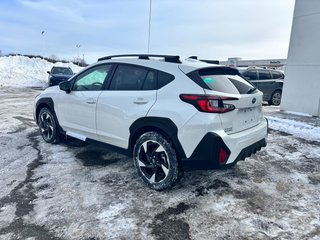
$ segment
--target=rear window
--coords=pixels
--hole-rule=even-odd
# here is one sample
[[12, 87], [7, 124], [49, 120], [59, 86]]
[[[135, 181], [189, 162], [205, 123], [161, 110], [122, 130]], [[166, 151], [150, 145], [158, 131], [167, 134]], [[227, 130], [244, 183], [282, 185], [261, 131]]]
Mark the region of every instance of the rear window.
[[274, 71], [271, 71], [272, 75], [272, 79], [283, 79], [284, 78], [282, 73]]
[[148, 69], [129, 65], [119, 65], [115, 73], [110, 86], [110, 90], [139, 90], [142, 88], [143, 84], [148, 72]]
[[242, 78], [237, 70], [230, 68], [211, 68], [209, 69], [202, 69], [198, 71], [198, 73], [202, 82], [200, 86], [204, 86], [204, 88], [220, 92], [234, 94], [247, 94], [249, 90], [254, 87], [246, 80]]
[[201, 77], [208, 87], [212, 90], [220, 92], [235, 94], [246, 94], [253, 86], [247, 82], [242, 78], [238, 75], [209, 75], [205, 76], [201, 76]]

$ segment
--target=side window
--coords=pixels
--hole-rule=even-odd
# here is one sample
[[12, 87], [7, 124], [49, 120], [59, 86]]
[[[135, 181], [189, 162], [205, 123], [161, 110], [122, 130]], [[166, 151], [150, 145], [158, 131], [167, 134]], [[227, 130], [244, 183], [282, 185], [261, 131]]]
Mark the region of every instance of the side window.
[[272, 71], [272, 79], [283, 79], [283, 76], [281, 72]]
[[78, 76], [73, 86], [73, 91], [94, 91], [101, 90], [104, 82], [107, 77], [109, 72], [110, 72], [112, 65], [101, 65], [90, 69]]
[[247, 71], [243, 73], [243, 76], [248, 80], [258, 80], [257, 73], [255, 70], [249, 70], [251, 71]]
[[159, 89], [166, 85], [172, 81], [173, 81], [175, 77], [173, 75], [160, 71], [158, 71], [158, 84], [157, 89]]
[[148, 70], [147, 69], [134, 66], [126, 65], [119, 65], [114, 75], [110, 86], [110, 90], [141, 90], [148, 72]]
[[152, 70], [150, 70], [147, 75], [144, 82], [142, 89], [143, 90], [155, 90], [156, 88], [156, 71]]
[[262, 80], [271, 79], [270, 71], [266, 70], [260, 70], [258, 71], [259, 73], [259, 79]]

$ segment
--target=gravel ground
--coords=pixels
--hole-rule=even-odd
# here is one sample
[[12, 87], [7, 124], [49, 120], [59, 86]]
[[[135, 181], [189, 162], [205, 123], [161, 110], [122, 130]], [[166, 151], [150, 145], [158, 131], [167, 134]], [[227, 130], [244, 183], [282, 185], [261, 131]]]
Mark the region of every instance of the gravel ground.
[[[33, 98], [40, 91], [29, 89], [0, 88], [0, 117], [0, 239], [163, 239], [320, 239], [320, 142], [294, 136], [282, 131], [270, 130], [267, 147], [255, 155], [239, 163], [231, 170], [198, 171], [186, 172], [181, 182], [173, 190], [161, 192], [153, 191], [144, 186], [135, 172], [131, 159], [96, 146], [72, 140], [53, 145], [45, 143], [40, 136], [32, 117]], [[266, 114], [273, 117], [277, 115], [278, 107], [264, 107]], [[312, 124], [320, 127], [319, 120], [313, 119]], [[295, 120], [305, 122], [304, 117]]]

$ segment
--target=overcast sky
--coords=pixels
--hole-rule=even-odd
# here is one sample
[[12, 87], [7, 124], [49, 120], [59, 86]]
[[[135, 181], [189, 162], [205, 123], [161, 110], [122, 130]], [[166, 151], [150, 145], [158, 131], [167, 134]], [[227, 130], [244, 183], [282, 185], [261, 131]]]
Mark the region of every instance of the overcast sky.
[[[149, 0], [0, 0], [0, 49], [2, 53], [43, 54], [47, 56], [54, 54], [61, 58], [71, 59], [83, 54], [87, 62], [92, 63], [99, 57], [106, 55], [128, 53], [146, 53], [148, 40]], [[171, 0], [152, 0], [151, 36], [150, 47], [150, 53], [165, 54], [178, 54], [184, 57], [197, 54], [200, 58], [226, 60], [230, 57], [239, 57], [246, 59], [286, 58], [288, 49], [294, 6], [294, 0]]]

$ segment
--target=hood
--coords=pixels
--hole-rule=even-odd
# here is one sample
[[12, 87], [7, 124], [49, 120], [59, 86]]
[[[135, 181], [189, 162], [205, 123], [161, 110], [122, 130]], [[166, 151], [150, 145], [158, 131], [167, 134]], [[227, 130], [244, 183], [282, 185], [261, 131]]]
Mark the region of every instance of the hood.
[[52, 74], [51, 77], [58, 79], [66, 79], [66, 80], [72, 77], [73, 75], [58, 74]]

